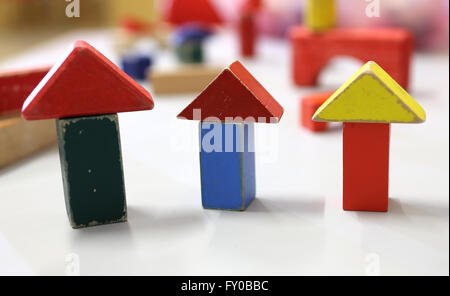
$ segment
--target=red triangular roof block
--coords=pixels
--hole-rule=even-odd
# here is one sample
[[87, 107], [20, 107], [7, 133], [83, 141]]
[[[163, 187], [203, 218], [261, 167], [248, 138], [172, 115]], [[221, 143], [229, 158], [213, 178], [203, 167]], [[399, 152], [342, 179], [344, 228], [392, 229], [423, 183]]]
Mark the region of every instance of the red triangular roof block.
[[218, 24], [222, 24], [223, 20], [209, 0], [171, 0], [169, 5], [166, 18], [168, 22], [177, 25], [189, 22], [199, 22], [205, 24], [213, 25]]
[[[248, 71], [240, 62], [236, 61], [222, 72], [200, 95], [177, 116], [180, 119], [227, 122], [254, 121], [259, 122], [263, 121], [267, 123], [277, 123], [281, 118], [284, 111], [282, 107], [267, 91]], [[200, 114], [194, 110], [201, 110]]]
[[55, 64], [26, 100], [22, 109], [22, 115], [25, 119], [32, 120], [86, 116], [145, 110], [151, 110], [154, 105], [152, 98], [147, 91], [89, 44], [83, 41], [77, 41], [71, 47], [68, 53], [62, 57], [61, 61]]

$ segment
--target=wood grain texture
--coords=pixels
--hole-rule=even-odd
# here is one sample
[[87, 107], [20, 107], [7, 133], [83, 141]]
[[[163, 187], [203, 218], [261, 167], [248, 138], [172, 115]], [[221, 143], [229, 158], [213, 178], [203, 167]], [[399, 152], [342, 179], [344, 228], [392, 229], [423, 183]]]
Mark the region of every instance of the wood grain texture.
[[56, 120], [64, 191], [66, 207], [72, 228], [80, 228], [113, 223], [123, 222], [127, 220], [127, 212], [122, 162], [118, 119], [117, 114], [107, 115], [61, 119]]
[[20, 115], [18, 114], [0, 117], [0, 168], [9, 165], [27, 157], [55, 144], [56, 144], [56, 139], [55, 124], [53, 120], [46, 120], [38, 122], [28, 122], [22, 119]]
[[152, 88], [153, 94], [167, 94], [190, 93], [195, 93], [204, 90], [220, 73], [222, 69], [199, 65], [188, 65], [172, 70], [161, 70], [155, 69], [150, 73], [149, 77]]
[[413, 50], [413, 36], [408, 30], [396, 28], [372, 29], [337, 28], [328, 30], [324, 32], [317, 33], [303, 26], [295, 26], [290, 30], [289, 34], [292, 46], [292, 70], [293, 80], [296, 85], [303, 86], [311, 86], [316, 85], [320, 73], [332, 58], [340, 56], [349, 56], [357, 59], [364, 63], [371, 61], [375, 61], [393, 77], [403, 88], [407, 89], [409, 81], [411, 57]]
[[425, 112], [419, 104], [379, 66], [374, 62], [368, 62], [356, 73], [348, 80], [318, 109], [313, 118], [314, 121], [330, 121], [353, 122], [382, 123], [421, 123], [425, 121], [426, 117]]
[[38, 68], [33, 68], [14, 71], [6, 71], [0, 72], [0, 116], [4, 114], [20, 112], [23, 104], [26, 99], [33, 90], [49, 71], [51, 67], [40, 67]]
[[362, 211], [388, 211], [389, 179], [389, 157], [390, 135], [390, 124], [354, 123], [344, 123], [343, 142], [343, 206], [344, 210]]
[[[181, 119], [222, 122], [228, 121], [239, 122], [253, 122], [278, 123], [284, 112], [283, 108], [269, 93], [248, 71], [240, 62], [236, 61], [227, 68], [192, 102], [177, 116]], [[194, 118], [196, 110], [202, 110], [198, 118]]]
[[247, 124], [208, 123], [204, 122], [200, 122], [200, 161], [201, 183], [202, 203], [204, 208], [242, 211], [246, 209], [250, 203], [254, 200], [256, 192], [255, 171], [254, 134], [254, 128], [253, 123]]
[[94, 48], [84, 41], [76, 41], [69, 49], [52, 68], [30, 95], [25, 102], [22, 111], [23, 117], [28, 120], [34, 120], [83, 116], [145, 110], [151, 110], [154, 105], [152, 98], [147, 91]]

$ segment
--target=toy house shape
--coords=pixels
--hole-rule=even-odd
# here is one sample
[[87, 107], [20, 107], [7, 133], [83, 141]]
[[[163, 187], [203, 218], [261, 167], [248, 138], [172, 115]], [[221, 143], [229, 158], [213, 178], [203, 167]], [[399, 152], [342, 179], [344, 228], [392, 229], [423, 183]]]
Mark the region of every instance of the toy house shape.
[[343, 141], [343, 210], [374, 211], [388, 211], [389, 145], [390, 141], [390, 123], [421, 123], [425, 121], [426, 116], [424, 111], [420, 105], [394, 80], [379, 66], [374, 62], [368, 62], [333, 94], [315, 113], [313, 120], [321, 122], [334, 121], [344, 122]]
[[219, 25], [223, 23], [223, 19], [222, 18], [211, 3], [210, 0], [197, 0], [193, 1], [189, 0], [171, 0], [168, 7], [167, 12], [166, 19], [170, 24], [178, 25], [186, 23], [193, 22], [201, 23], [207, 25]]
[[204, 208], [232, 210], [245, 210], [254, 198], [256, 193], [255, 171], [254, 134], [254, 123], [278, 123], [283, 113], [283, 108], [245, 68], [241, 63], [236, 61], [227, 68], [189, 105], [177, 117], [181, 119], [200, 120], [200, 164], [202, 203]]
[[22, 115], [26, 120], [56, 119], [57, 131], [66, 206], [72, 228], [78, 228], [126, 221], [127, 215], [120, 142], [118, 119], [117, 113], [152, 109], [154, 104], [150, 94], [99, 52], [84, 41], [77, 41], [70, 48], [67, 54], [61, 58], [33, 91], [24, 103]]

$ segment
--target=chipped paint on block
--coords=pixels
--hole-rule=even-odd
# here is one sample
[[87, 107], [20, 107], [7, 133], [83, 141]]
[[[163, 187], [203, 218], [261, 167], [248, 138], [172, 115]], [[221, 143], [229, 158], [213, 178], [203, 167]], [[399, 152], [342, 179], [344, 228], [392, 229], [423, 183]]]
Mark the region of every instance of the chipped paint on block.
[[125, 222], [127, 218], [127, 212], [124, 183], [118, 118], [116, 114], [108, 115], [68, 118], [56, 120], [60, 156], [66, 207], [70, 222], [73, 228], [80, 228], [112, 223]]
[[201, 181], [202, 203], [204, 208], [241, 211], [245, 210], [254, 199], [256, 194], [255, 169], [254, 136], [254, 127], [253, 123], [216, 123], [200, 122], [200, 159]]

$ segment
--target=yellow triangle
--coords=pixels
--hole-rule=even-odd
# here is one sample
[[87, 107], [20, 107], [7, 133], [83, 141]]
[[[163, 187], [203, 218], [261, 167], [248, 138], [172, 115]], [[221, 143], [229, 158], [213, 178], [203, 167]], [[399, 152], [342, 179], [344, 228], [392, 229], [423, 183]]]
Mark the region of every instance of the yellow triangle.
[[374, 62], [368, 62], [333, 94], [317, 111], [313, 117], [314, 121], [367, 122], [365, 123], [420, 123], [425, 121], [426, 117], [425, 112], [419, 104], [392, 78], [379, 66]]

